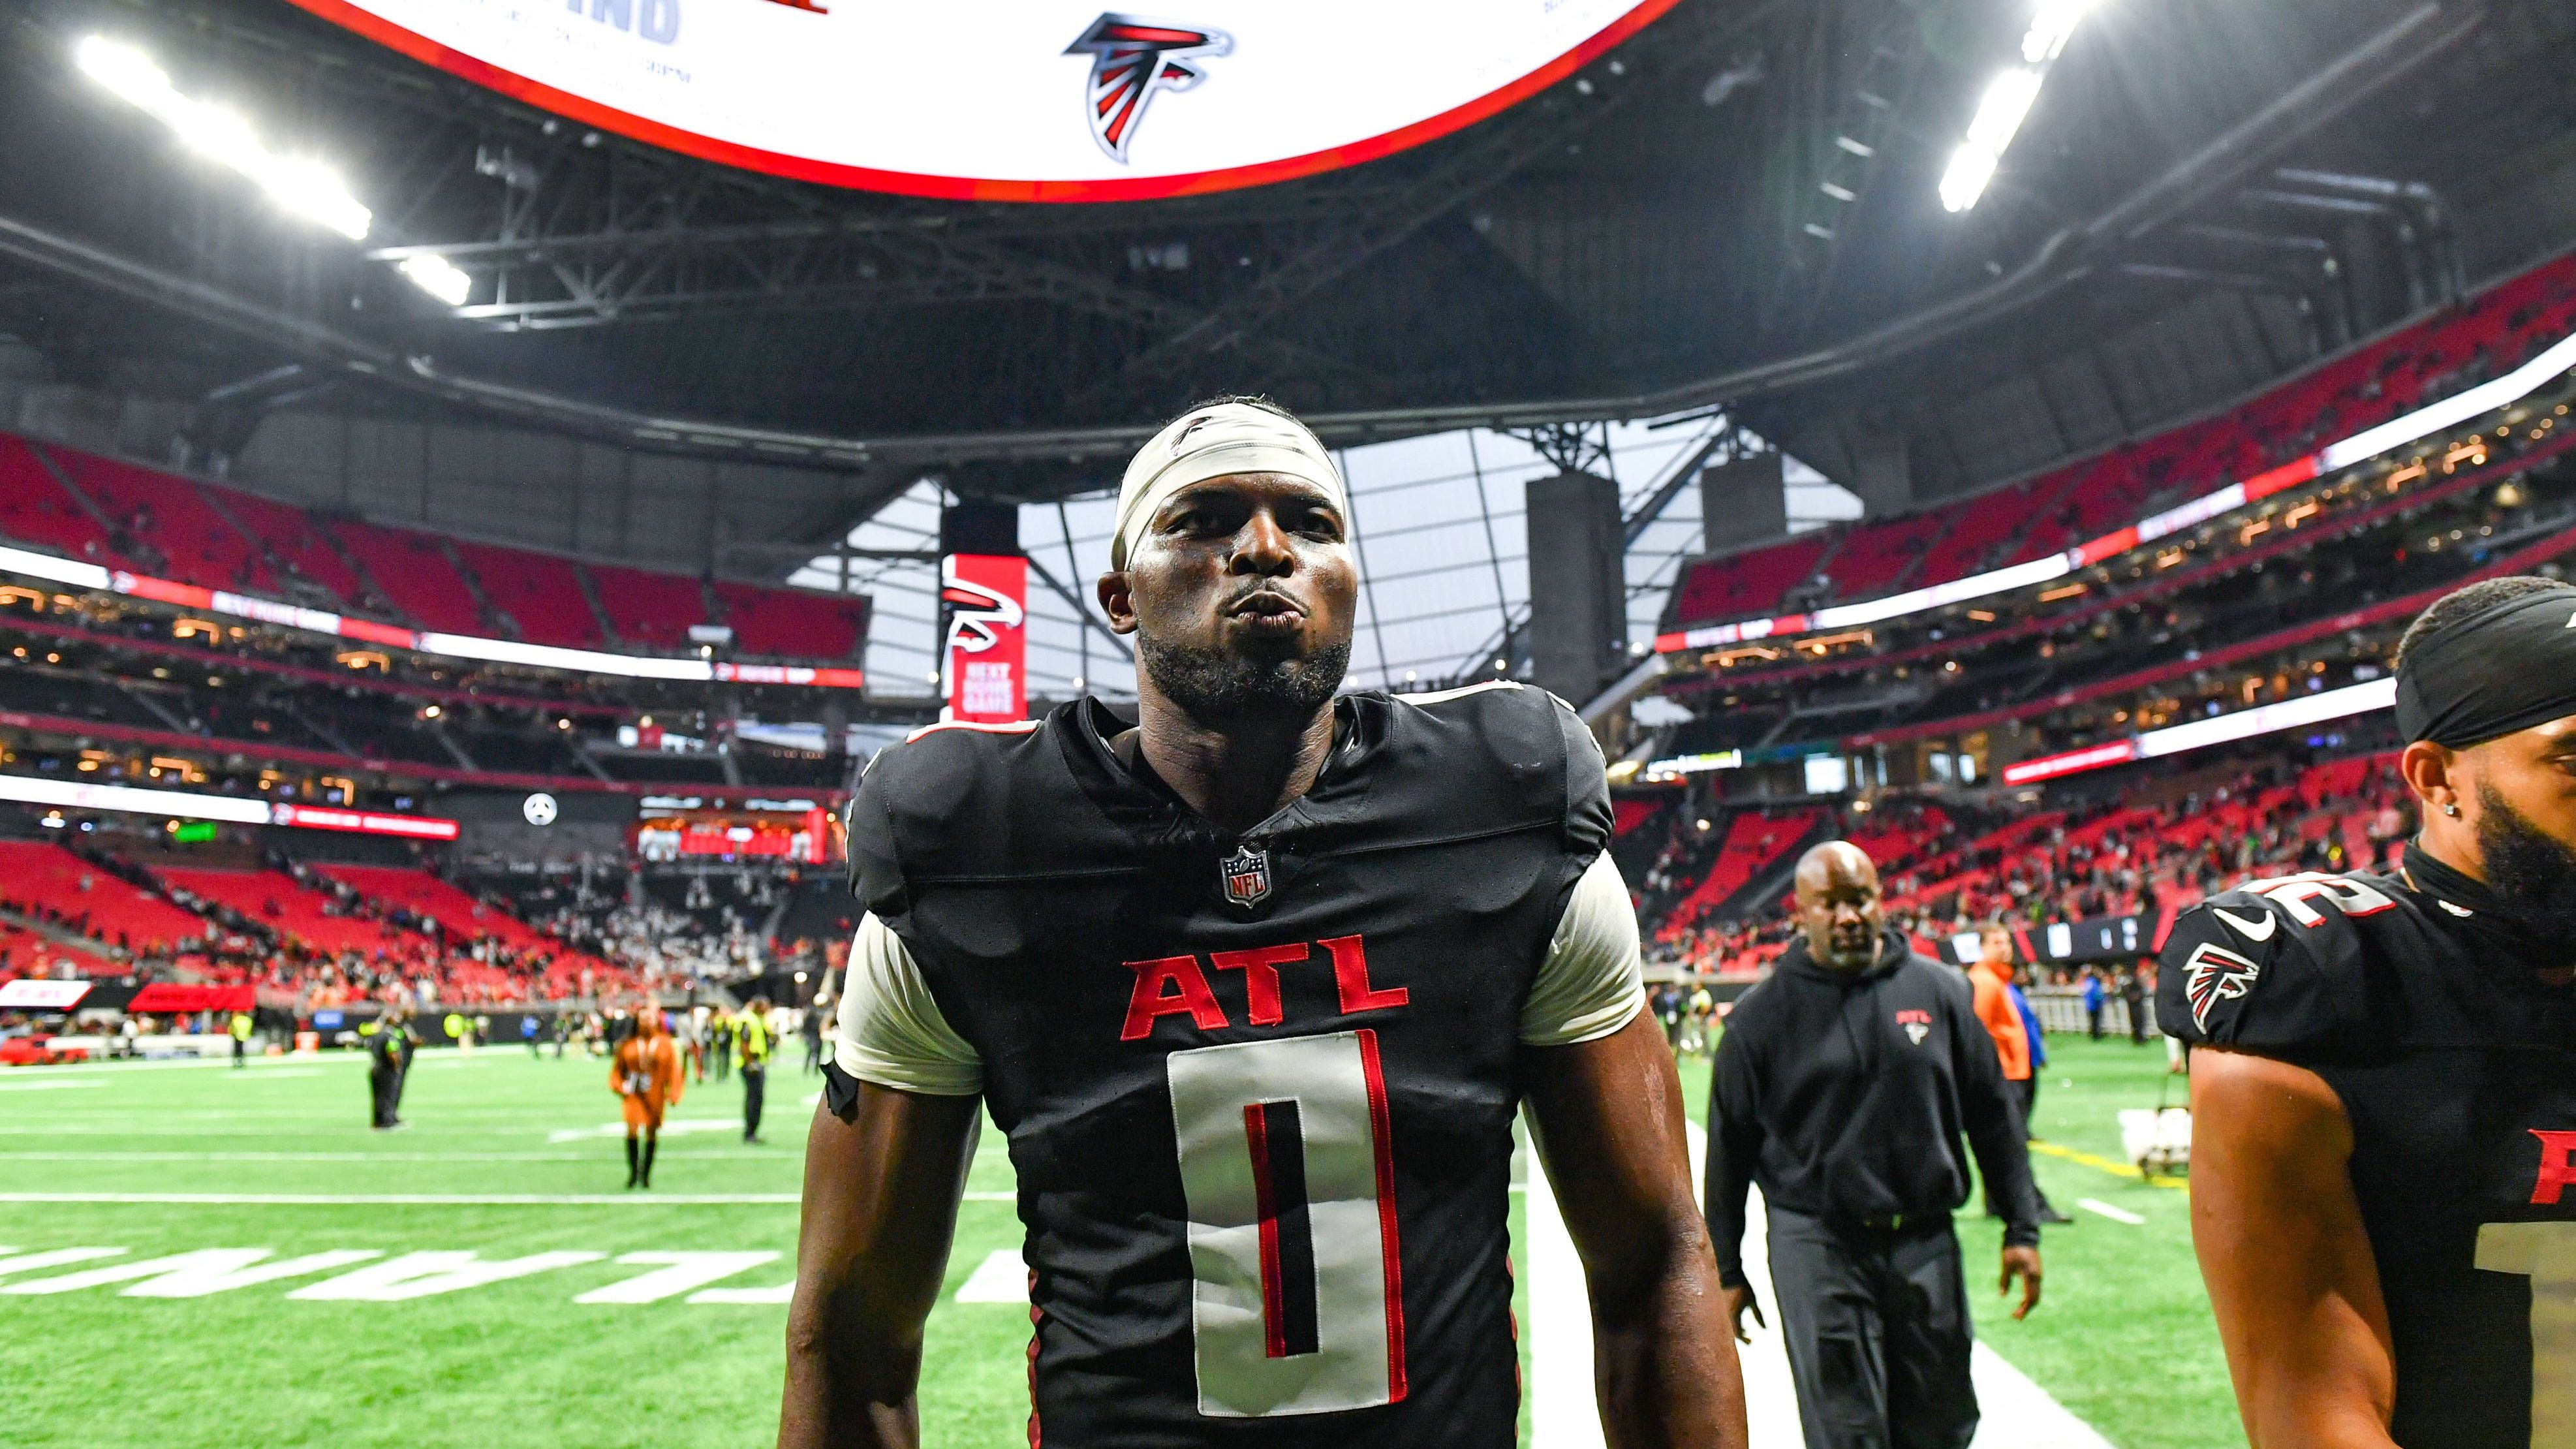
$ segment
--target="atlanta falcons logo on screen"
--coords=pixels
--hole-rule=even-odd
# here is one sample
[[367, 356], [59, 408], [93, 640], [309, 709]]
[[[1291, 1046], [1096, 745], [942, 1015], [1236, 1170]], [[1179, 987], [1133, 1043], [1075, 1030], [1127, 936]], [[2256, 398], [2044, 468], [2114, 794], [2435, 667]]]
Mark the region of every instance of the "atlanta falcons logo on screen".
[[1093, 59], [1086, 90], [1088, 122], [1096, 143], [1113, 159], [1125, 165], [1132, 141], [1156, 92], [1188, 90], [1206, 77], [1193, 58], [1230, 54], [1234, 42], [1226, 32], [1111, 12], [1101, 14], [1064, 54], [1090, 53]]

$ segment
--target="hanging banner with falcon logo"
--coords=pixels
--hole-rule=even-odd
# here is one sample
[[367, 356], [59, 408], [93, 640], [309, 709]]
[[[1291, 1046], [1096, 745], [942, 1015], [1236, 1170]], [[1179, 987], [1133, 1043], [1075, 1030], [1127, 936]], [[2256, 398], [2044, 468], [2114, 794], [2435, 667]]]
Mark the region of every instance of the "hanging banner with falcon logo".
[[1016, 722], [1026, 718], [1025, 611], [1028, 559], [1017, 555], [952, 554], [942, 560], [941, 608], [945, 624], [941, 664], [946, 719], [976, 723]]
[[1652, 22], [1678, 0], [1305, 0], [1298, 4], [1197, 0], [1170, 12], [1070, 10], [1059, 0], [955, 0], [939, 5], [881, 5], [868, 0], [293, 0], [294, 4], [428, 63], [580, 123], [714, 161], [810, 181], [926, 196], [1019, 201], [1134, 200], [1264, 184], [1367, 161], [1469, 126], [1568, 76]]

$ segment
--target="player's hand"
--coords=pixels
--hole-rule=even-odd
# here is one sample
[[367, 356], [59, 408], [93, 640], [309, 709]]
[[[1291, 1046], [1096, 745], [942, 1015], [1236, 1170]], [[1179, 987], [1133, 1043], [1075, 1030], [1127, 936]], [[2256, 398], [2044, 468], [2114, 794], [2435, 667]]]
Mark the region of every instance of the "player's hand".
[[1731, 1326], [1738, 1342], [1749, 1344], [1752, 1337], [1743, 1324], [1743, 1316], [1749, 1309], [1757, 1326], [1767, 1328], [1767, 1324], [1753, 1290], [1747, 1285], [1721, 1288], [1721, 1302], [1726, 1319]]
[[2013, 1279], [2018, 1275], [2023, 1281], [2022, 1300], [2012, 1313], [2014, 1320], [2021, 1320], [2040, 1303], [2042, 1288], [2042, 1266], [2039, 1251], [2034, 1247], [2007, 1246], [2002, 1249], [1999, 1296], [2009, 1293]]

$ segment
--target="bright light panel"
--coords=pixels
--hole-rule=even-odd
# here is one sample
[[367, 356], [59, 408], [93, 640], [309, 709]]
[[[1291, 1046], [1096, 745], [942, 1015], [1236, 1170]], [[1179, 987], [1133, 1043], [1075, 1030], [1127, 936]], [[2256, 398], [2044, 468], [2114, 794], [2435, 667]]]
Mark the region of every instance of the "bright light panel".
[[472, 284], [469, 276], [442, 257], [433, 254], [421, 253], [409, 256], [400, 263], [398, 270], [423, 290], [450, 306], [461, 306], [467, 299]]
[[280, 156], [265, 148], [245, 119], [229, 110], [180, 95], [167, 73], [139, 49], [99, 36], [90, 36], [76, 46], [77, 67], [115, 95], [162, 121], [190, 148], [247, 176], [288, 212], [332, 229], [353, 241], [364, 240], [372, 226], [372, 212], [352, 196], [337, 175], [316, 160]]
[[1999, 159], [1994, 153], [1971, 143], [1961, 145], [1954, 154], [1940, 184], [1940, 198], [1946, 210], [1955, 213], [1970, 209], [1979, 200], [1998, 169]]
[[2056, 59], [2062, 52], [2078, 22], [2091, 8], [2093, 0], [2040, 0], [2031, 26], [2024, 39], [2022, 51], [2024, 60], [2033, 66], [2042, 66]]
[[2036, 70], [2014, 68], [2001, 73], [1989, 86], [1965, 135], [1969, 144], [1979, 146], [1999, 158], [2007, 148], [2039, 94], [2042, 79]]

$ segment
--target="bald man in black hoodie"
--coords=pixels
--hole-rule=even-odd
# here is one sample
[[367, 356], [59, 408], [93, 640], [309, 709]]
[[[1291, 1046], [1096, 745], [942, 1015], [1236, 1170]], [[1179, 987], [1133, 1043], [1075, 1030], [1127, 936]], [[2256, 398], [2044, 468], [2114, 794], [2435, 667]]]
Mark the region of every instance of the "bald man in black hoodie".
[[1770, 978], [1737, 1001], [1713, 1071], [1705, 1205], [1730, 1319], [1745, 1341], [1744, 1312], [1763, 1322], [1740, 1257], [1747, 1184], [1759, 1184], [1767, 1204], [1769, 1258], [1808, 1449], [1966, 1449], [1980, 1417], [1969, 1371], [1972, 1338], [1961, 1257], [1950, 1219], [1970, 1191], [1963, 1133], [2006, 1218], [2000, 1289], [2022, 1279], [2019, 1319], [2039, 1303], [2038, 1205], [2017, 1111], [1962, 974], [1916, 953], [1883, 922], [1876, 867], [1860, 849], [1839, 840], [1810, 849], [1796, 868], [1796, 900], [1801, 931]]

